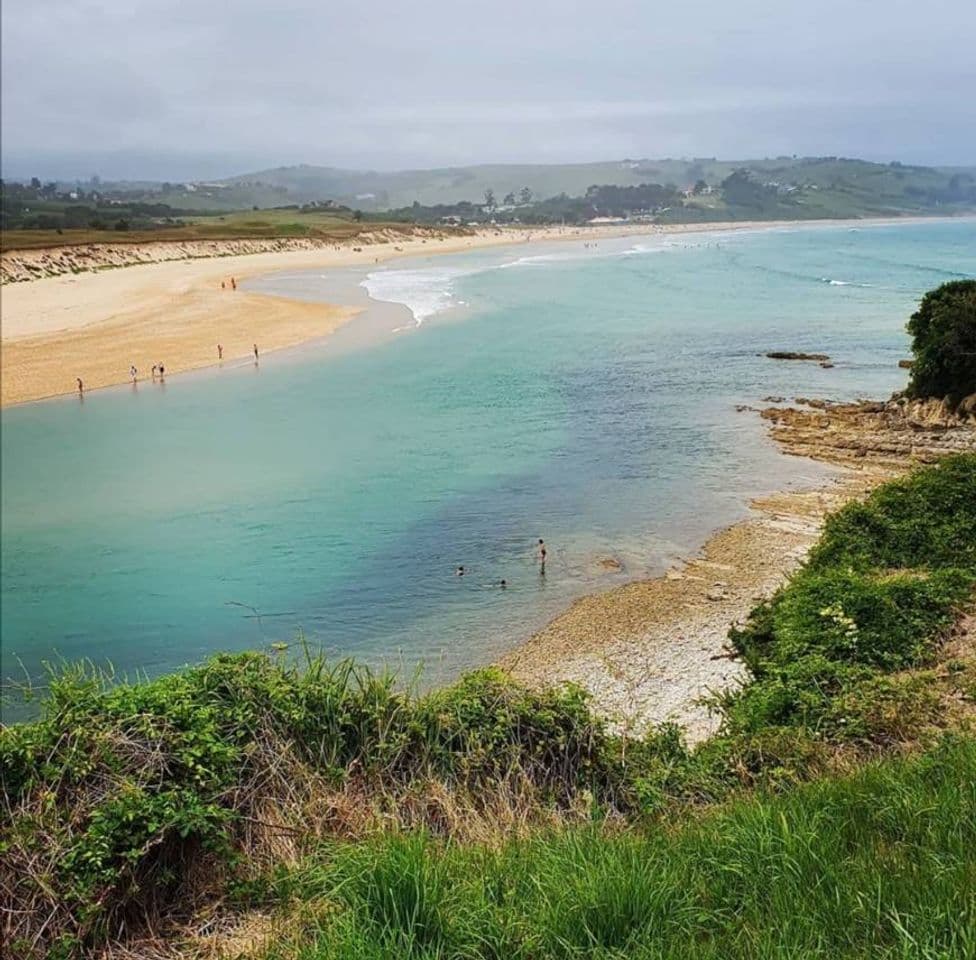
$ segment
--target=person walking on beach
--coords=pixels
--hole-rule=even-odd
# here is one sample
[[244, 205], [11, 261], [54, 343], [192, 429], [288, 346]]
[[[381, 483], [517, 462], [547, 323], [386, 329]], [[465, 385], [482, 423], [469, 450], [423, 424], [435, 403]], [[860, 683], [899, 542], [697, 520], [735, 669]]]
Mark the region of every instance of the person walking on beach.
[[253, 351], [256, 365], [258, 363], [259, 357], [258, 345], [255, 342], [253, 345]]
[[152, 380], [155, 381], [157, 375], [158, 365], [154, 364], [151, 369]]
[[232, 290], [236, 290], [236, 279], [233, 277], [231, 277], [230, 280]]
[[159, 376], [161, 381], [164, 379], [164, 366], [161, 362], [158, 365]]
[[76, 377], [77, 386], [79, 395], [83, 395], [84, 389], [83, 381], [80, 377]]
[[137, 383], [137, 369], [134, 365], [130, 365], [130, 376], [133, 383]]
[[221, 344], [217, 343], [218, 360], [222, 360], [223, 349]]
[[540, 567], [540, 575], [545, 577], [545, 570], [547, 554], [546, 546], [542, 538], [539, 538], [538, 543], [538, 556]]

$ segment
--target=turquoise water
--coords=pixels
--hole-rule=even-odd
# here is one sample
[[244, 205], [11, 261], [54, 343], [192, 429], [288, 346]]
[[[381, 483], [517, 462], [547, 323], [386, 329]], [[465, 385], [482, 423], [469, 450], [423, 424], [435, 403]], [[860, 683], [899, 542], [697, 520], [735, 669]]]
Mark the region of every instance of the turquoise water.
[[[881, 397], [904, 385], [905, 321], [920, 293], [952, 277], [976, 275], [976, 221], [883, 227], [795, 229], [519, 248], [396, 263], [374, 270], [365, 283], [375, 297], [412, 305], [420, 326], [405, 308], [379, 307], [348, 330], [376, 329], [377, 336], [341, 339], [169, 381], [9, 409], [2, 414], [2, 632], [5, 676], [37, 672], [54, 656], [111, 661], [119, 672], [168, 670], [216, 651], [258, 648], [303, 634], [331, 653], [408, 666], [423, 661], [434, 679], [492, 660], [583, 593], [662, 570], [673, 558], [697, 549], [710, 531], [743, 515], [749, 495], [818, 478], [822, 468], [775, 453], [756, 414], [733, 410], [767, 396]], [[258, 287], [314, 299], [362, 277], [295, 274], [264, 280]], [[757, 354], [773, 348], [828, 352], [837, 367], [772, 362]], [[532, 545], [541, 535], [551, 547], [547, 577], [538, 576]], [[599, 561], [609, 555], [623, 561], [624, 572], [607, 576]]]

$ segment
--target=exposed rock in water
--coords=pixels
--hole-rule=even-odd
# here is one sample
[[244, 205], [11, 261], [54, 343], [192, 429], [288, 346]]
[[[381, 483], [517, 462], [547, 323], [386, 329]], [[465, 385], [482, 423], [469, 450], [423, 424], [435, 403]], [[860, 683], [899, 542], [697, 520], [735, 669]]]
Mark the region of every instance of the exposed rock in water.
[[906, 369], [912, 369], [914, 365], [914, 361], [910, 359], [903, 359], [898, 362], [899, 368]]
[[828, 369], [833, 368], [834, 364], [828, 361], [822, 361], [819, 365], [823, 368]]
[[776, 351], [765, 353], [766, 358], [782, 360], [821, 361], [829, 361], [830, 357], [826, 354], [818, 353], [788, 352]]

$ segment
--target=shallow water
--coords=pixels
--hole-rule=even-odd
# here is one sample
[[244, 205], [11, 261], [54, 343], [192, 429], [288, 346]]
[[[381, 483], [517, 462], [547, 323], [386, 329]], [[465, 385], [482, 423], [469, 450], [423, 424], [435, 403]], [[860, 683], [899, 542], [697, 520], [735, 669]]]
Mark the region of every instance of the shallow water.
[[[219, 370], [170, 378], [164, 387], [145, 384], [5, 410], [2, 415], [2, 674], [37, 673], [51, 656], [111, 661], [119, 671], [159, 673], [217, 651], [257, 648], [304, 633], [310, 644], [377, 663], [424, 664], [434, 680], [495, 658], [583, 593], [660, 571], [675, 557], [696, 550], [709, 532], [744, 515], [749, 495], [822, 477], [821, 467], [777, 454], [755, 413], [735, 413], [735, 404], [758, 404], [764, 396], [882, 397], [905, 384], [897, 363], [909, 350], [903, 324], [921, 293], [949, 278], [976, 275], [976, 221], [891, 226], [825, 227], [564, 244], [401, 262], [374, 269], [364, 282], [374, 297], [414, 307], [380, 305], [329, 341]], [[256, 288], [314, 299], [354, 290], [363, 273], [267, 277]], [[830, 353], [836, 368], [768, 360], [759, 354], [775, 348]], [[541, 535], [550, 547], [547, 575], [539, 577], [532, 546]], [[608, 575], [599, 562], [610, 555], [624, 563], [624, 573]]]

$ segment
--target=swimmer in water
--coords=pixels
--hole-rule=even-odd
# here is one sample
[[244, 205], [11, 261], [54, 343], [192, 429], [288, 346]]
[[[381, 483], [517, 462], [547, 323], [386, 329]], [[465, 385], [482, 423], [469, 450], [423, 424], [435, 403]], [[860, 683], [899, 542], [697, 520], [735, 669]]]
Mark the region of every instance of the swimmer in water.
[[459, 565], [456, 570], [456, 576], [463, 577], [465, 573], [464, 565]]

